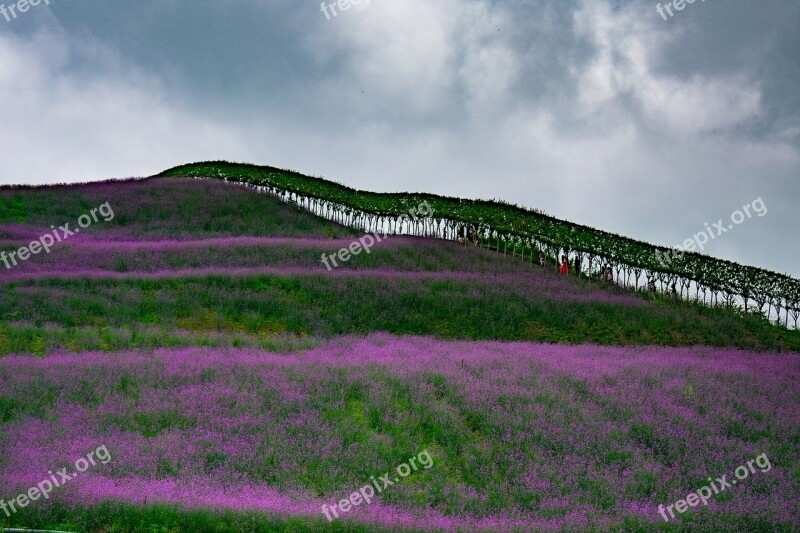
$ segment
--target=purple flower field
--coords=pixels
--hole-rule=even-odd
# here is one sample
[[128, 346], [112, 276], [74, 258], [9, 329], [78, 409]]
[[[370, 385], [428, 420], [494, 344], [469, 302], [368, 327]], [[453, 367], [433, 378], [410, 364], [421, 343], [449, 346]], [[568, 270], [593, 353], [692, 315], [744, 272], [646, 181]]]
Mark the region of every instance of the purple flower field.
[[670, 504], [764, 452], [772, 466], [687, 513], [701, 530], [735, 530], [741, 519], [786, 528], [799, 523], [800, 353], [766, 354], [707, 348], [627, 348], [493, 342], [446, 342], [424, 337], [398, 337], [376, 334], [365, 337], [340, 337], [312, 350], [285, 355], [255, 350], [192, 348], [143, 352], [60, 354], [41, 359], [13, 355], [0, 360], [0, 420], [5, 422], [0, 440], [0, 498], [10, 499], [103, 444], [113, 457], [109, 464], [94, 466], [36, 505], [46, 507], [54, 501], [91, 506], [107, 500], [120, 500], [141, 505], [165, 502], [191, 508], [255, 510], [270, 514], [321, 518], [320, 506], [337, 501], [426, 448], [434, 464], [389, 488], [371, 504], [355, 508], [345, 519], [391, 529], [526, 531], [620, 527], [626, 520], [647, 529], [662, 522], [657, 506]]
[[[466, 531], [793, 531], [800, 522], [800, 359], [798, 338], [751, 317], [646, 295], [584, 277], [566, 276], [512, 256], [447, 241], [393, 235], [328, 272], [320, 257], [350, 246], [362, 233], [312, 216], [267, 196], [219, 182], [177, 179], [3, 192], [13, 206], [0, 225], [0, 251], [13, 252], [89, 208], [107, 201], [116, 211], [113, 221], [100, 222], [10, 269], [0, 264], [0, 525], [75, 531]], [[740, 483], [665, 522], [660, 511], [757, 457], [769, 457], [769, 469], [760, 467]], [[373, 500], [343, 511], [341, 501], [425, 450], [433, 463], [385, 487]], [[3, 505], [61, 472], [76, 473], [77, 461], [102, 448], [111, 455], [53, 489], [52, 493], [6, 515]], [[322, 510], [338, 504], [340, 520], [330, 524]]]
[[[101, 280], [197, 278], [210, 275], [236, 277], [245, 276], [327, 276], [333, 278], [385, 278], [389, 284], [394, 280], [442, 280], [513, 287], [536, 298], [581, 302], [599, 302], [630, 305], [645, 305], [644, 301], [632, 294], [614, 287], [578, 283], [518, 260], [500, 257], [495, 253], [446, 242], [409, 237], [391, 236], [376, 244], [369, 254], [358, 256], [330, 271], [320, 261], [321, 253], [332, 253], [351, 244], [354, 238], [343, 239], [260, 237], [226, 237], [202, 239], [160, 240], [118, 240], [84, 233], [56, 245], [49, 254], [37, 255], [9, 269], [0, 264], [0, 283], [54, 279], [87, 279]], [[10, 225], [0, 227], [0, 234], [31, 239], [45, 231]], [[17, 238], [0, 242], [10, 247], [24, 246], [29, 241]]]

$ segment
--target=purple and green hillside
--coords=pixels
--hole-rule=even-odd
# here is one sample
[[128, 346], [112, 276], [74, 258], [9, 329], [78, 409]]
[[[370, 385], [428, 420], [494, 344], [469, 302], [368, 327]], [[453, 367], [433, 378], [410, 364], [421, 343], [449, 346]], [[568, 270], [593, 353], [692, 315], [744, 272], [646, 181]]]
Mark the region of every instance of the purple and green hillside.
[[288, 355], [252, 349], [185, 348], [138, 352], [63, 354], [40, 359], [12, 355], [0, 362], [5, 396], [2, 494], [12, 494], [41, 480], [42, 473], [103, 443], [114, 457], [107, 465], [81, 475], [57, 495], [62, 505], [86, 510], [113, 500], [137, 507], [162, 502], [190, 509], [249, 511], [319, 520], [321, 505], [334, 503], [422, 449], [429, 451], [433, 464], [386, 490], [379, 501], [349, 514], [348, 523], [363, 523], [383, 529], [523, 531], [597, 528], [604, 531], [623, 524], [644, 528], [658, 519], [657, 504], [677, 501], [711, 475], [722, 476], [756, 455], [767, 453], [771, 467], [692, 515], [691, 521], [706, 528], [787, 527], [797, 521], [798, 441], [800, 434], [800, 354], [787, 354], [761, 359], [742, 351], [705, 348], [633, 348], [435, 340], [431, 338], [373, 335], [332, 340], [317, 348]]
[[[800, 524], [800, 333], [739, 312], [634, 292], [584, 276], [561, 276], [554, 269], [457, 242], [393, 235], [329, 271], [320, 259], [358, 241], [363, 234], [246, 188], [216, 180], [162, 178], [86, 185], [33, 188], [0, 188], [0, 252], [11, 253], [105, 203], [114, 211], [44, 252], [0, 270], [0, 527], [102, 532], [457, 531], [798, 531]], [[675, 504], [723, 475], [738, 482], [680, 513]], [[60, 471], [73, 473], [44, 497], [16, 499]], [[104, 456], [77, 474], [76, 461], [103, 448]], [[351, 497], [366, 486], [381, 487], [368, 502]], [[397, 468], [425, 455], [431, 461], [401, 474]]]

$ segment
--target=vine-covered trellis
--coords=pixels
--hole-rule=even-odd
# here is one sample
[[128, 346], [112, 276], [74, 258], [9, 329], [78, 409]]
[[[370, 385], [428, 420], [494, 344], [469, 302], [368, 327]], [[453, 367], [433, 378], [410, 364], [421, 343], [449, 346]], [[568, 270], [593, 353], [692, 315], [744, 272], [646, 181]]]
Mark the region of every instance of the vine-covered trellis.
[[[541, 212], [498, 201], [471, 200], [418, 193], [378, 193], [356, 190], [334, 182], [272, 167], [224, 162], [205, 162], [179, 166], [161, 173], [160, 177], [196, 177], [221, 179], [252, 187], [299, 206], [317, 215], [360, 230], [424, 236], [460, 241], [492, 249], [524, 260], [537, 261], [540, 250], [551, 260], [564, 256], [583, 273], [592, 273], [607, 265], [612, 267], [616, 282], [624, 286], [639, 289], [650, 279], [657, 283], [658, 290], [666, 292], [674, 289], [681, 298], [697, 300], [711, 306], [741, 306], [746, 313], [761, 314], [787, 327], [797, 328], [800, 315], [800, 281], [787, 275], [694, 253], [673, 256], [671, 250], [604, 231], [558, 219]], [[426, 201], [433, 210], [432, 216], [415, 219], [403, 216]]]

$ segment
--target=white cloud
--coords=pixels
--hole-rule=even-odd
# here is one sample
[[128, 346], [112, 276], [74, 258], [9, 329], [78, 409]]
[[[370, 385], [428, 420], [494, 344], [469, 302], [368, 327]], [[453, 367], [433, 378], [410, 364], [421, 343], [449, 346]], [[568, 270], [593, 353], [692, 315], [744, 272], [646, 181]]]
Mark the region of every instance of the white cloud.
[[[41, 31], [28, 40], [10, 35], [0, 35], [0, 114], [5, 134], [0, 144], [1, 178], [5, 183], [71, 181], [145, 175], [183, 161], [213, 157], [219, 153], [246, 155], [241, 133], [232, 128], [195, 117], [189, 110], [182, 110], [165, 92], [158, 80], [124, 62], [111, 51], [95, 43], [84, 41], [78, 43], [57, 32]], [[92, 64], [89, 74], [79, 66], [74, 69], [68, 68], [87, 60]]]
[[509, 17], [503, 9], [482, 0], [443, 0], [435, 3], [422, 0], [406, 0], [402, 2], [375, 1], [341, 14], [326, 23], [321, 33], [310, 38], [311, 50], [322, 63], [343, 59], [345, 67], [328, 81], [325, 91], [330, 91], [330, 87], [355, 84], [380, 96], [413, 113], [426, 114], [452, 104], [465, 91], [468, 99], [464, 104], [470, 112], [480, 113], [482, 106], [493, 107], [503, 102], [503, 98], [516, 78], [518, 68], [513, 49], [505, 42], [501, 27], [509, 25]]
[[421, 0], [409, 0], [402, 2], [373, 1], [369, 5], [363, 4], [328, 21], [319, 35], [312, 36], [312, 46], [320, 58], [334, 60], [344, 59], [345, 65], [342, 71], [336, 73], [335, 83], [337, 87], [342, 79], [393, 100], [399, 100], [413, 109], [425, 112], [439, 105], [443, 94], [453, 81], [451, 63], [454, 50], [451, 38], [455, 25], [448, 8], [456, 3], [451, 1], [432, 3]]
[[657, 18], [643, 19], [641, 8], [635, 5], [614, 10], [602, 0], [585, 0], [580, 10], [575, 13], [575, 27], [578, 35], [589, 40], [595, 47], [594, 56], [586, 66], [575, 66], [572, 71], [577, 79], [581, 105], [590, 113], [604, 106], [616, 103], [618, 99], [628, 96], [637, 102], [651, 129], [676, 134], [692, 135], [730, 129], [759, 117], [761, 113], [761, 93], [757, 83], [741, 75], [725, 75], [695, 74], [683, 80], [654, 72], [653, 63], [659, 54], [669, 53], [672, 44], [683, 35], [676, 26], [659, 27]]

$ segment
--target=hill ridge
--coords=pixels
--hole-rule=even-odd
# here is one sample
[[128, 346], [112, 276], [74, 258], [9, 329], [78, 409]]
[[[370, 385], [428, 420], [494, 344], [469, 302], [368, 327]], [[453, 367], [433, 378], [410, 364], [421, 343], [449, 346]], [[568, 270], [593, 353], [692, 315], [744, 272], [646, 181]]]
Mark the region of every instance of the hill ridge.
[[669, 286], [673, 285], [689, 298], [691, 289], [695, 288], [695, 298], [710, 290], [710, 303], [719, 304], [719, 294], [727, 307], [733, 307], [739, 297], [745, 312], [752, 312], [751, 305], [769, 318], [775, 310], [776, 321], [788, 327], [790, 315], [794, 320], [795, 329], [800, 315], [800, 280], [784, 274], [688, 251], [665, 266], [661, 257], [671, 249], [554, 217], [543, 212], [496, 200], [469, 200], [426, 193], [379, 193], [359, 190], [328, 180], [274, 167], [222, 161], [183, 164], [162, 172], [154, 177], [190, 177], [220, 179], [261, 188], [283, 200], [298, 204], [324, 217], [320, 204], [340, 217], [336, 221], [350, 225], [364, 218], [391, 218], [401, 216], [411, 204], [425, 201], [432, 204], [438, 221], [435, 236], [452, 239], [453, 235], [465, 236], [475, 234], [479, 244], [495, 241], [498, 252], [502, 241], [504, 253], [511, 247], [512, 255], [544, 250], [551, 257], [569, 256], [571, 262], [576, 258], [591, 271], [607, 263], [624, 272], [624, 285], [633, 276], [638, 289], [641, 273]]

